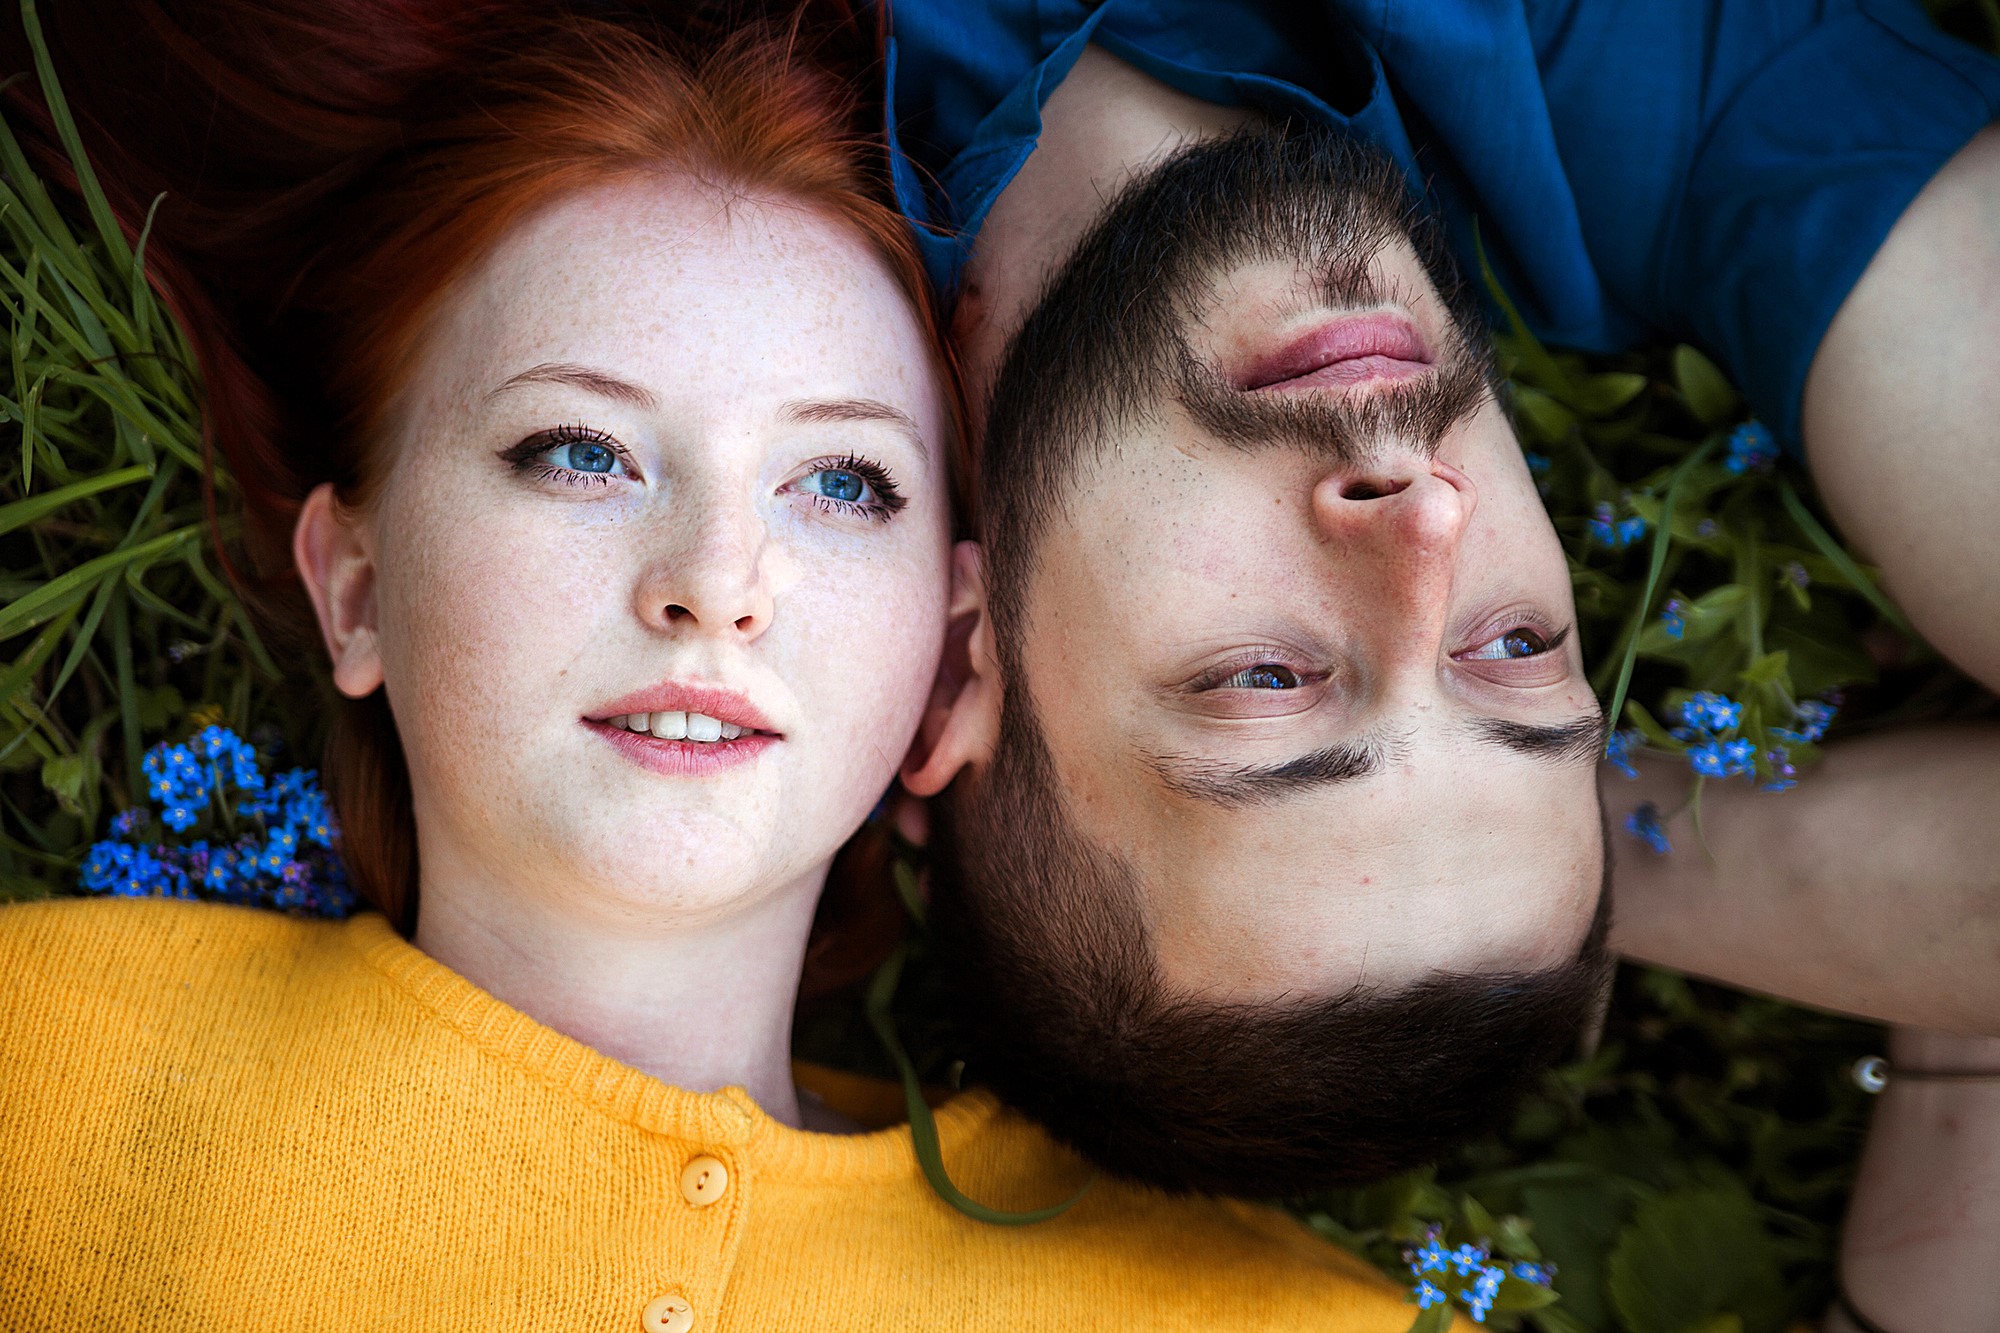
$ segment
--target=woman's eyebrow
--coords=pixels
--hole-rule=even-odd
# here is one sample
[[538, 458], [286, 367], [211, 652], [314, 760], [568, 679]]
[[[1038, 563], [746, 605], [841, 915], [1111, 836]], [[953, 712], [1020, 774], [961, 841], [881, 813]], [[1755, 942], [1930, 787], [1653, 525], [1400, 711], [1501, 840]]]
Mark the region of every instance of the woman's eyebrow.
[[883, 422], [895, 428], [906, 436], [914, 448], [922, 451], [925, 447], [922, 432], [916, 421], [907, 413], [889, 404], [877, 400], [861, 398], [796, 400], [786, 404], [779, 415], [795, 421], [808, 423]]
[[657, 410], [659, 405], [655, 395], [645, 388], [605, 371], [572, 363], [544, 362], [514, 375], [488, 394], [489, 398], [528, 384], [547, 383], [568, 385], [617, 401], [649, 410]]

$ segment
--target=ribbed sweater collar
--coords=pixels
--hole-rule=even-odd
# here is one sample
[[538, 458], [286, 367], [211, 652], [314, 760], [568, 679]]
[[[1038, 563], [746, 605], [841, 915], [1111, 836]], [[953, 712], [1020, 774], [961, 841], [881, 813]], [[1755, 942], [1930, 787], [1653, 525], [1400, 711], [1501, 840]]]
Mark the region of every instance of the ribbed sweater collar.
[[[348, 920], [341, 928], [346, 940], [362, 960], [433, 1017], [491, 1055], [602, 1114], [647, 1132], [707, 1145], [733, 1147], [752, 1153], [761, 1169], [830, 1181], [906, 1179], [917, 1171], [908, 1125], [852, 1135], [816, 1133], [794, 1129], [768, 1116], [741, 1086], [706, 1093], [680, 1089], [602, 1054], [512, 1008], [404, 940], [381, 915], [368, 911]], [[1012, 1117], [1002, 1115], [998, 1101], [982, 1090], [958, 1095], [934, 1112], [946, 1160], [983, 1134], [1010, 1128], [1021, 1136], [1020, 1151], [1040, 1137]]]

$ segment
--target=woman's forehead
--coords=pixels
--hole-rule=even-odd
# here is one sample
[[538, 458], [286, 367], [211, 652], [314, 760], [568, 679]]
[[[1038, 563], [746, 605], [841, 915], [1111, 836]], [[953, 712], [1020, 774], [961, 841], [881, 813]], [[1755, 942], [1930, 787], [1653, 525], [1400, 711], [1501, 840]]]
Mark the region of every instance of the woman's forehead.
[[804, 205], [723, 192], [689, 176], [654, 172], [631, 176], [565, 197], [515, 225], [458, 286], [431, 350], [455, 379], [497, 380], [549, 360], [624, 366], [624, 376], [670, 384], [825, 379], [851, 381], [843, 391], [901, 395], [910, 412], [935, 391], [921, 323], [892, 276], [861, 237]]

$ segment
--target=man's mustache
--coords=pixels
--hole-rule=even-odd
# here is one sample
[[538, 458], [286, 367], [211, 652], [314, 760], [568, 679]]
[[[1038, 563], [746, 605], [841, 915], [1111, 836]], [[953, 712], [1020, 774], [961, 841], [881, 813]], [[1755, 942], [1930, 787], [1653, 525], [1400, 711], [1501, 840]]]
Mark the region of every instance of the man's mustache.
[[1453, 333], [1430, 371], [1407, 380], [1334, 392], [1263, 394], [1241, 390], [1184, 346], [1172, 393], [1197, 427], [1216, 442], [1247, 451], [1287, 447], [1324, 462], [1360, 467], [1376, 462], [1391, 445], [1433, 458], [1447, 435], [1480, 408], [1489, 390], [1484, 361]]

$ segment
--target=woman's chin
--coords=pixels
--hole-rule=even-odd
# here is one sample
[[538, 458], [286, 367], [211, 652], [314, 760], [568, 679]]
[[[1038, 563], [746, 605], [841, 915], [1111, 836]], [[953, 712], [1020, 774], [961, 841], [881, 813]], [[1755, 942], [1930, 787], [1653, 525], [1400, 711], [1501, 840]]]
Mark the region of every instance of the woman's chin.
[[[711, 924], [754, 911], [795, 888], [813, 894], [836, 847], [815, 857], [797, 842], [787, 843], [773, 829], [761, 836], [737, 827], [728, 829], [696, 829], [676, 838], [663, 830], [652, 836], [618, 839], [614, 845], [580, 849], [570, 881], [611, 912], [664, 926]], [[772, 852], [783, 848], [782, 862], [772, 860]]]

